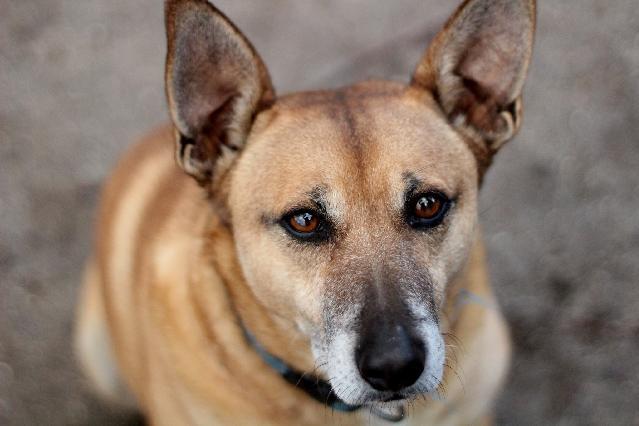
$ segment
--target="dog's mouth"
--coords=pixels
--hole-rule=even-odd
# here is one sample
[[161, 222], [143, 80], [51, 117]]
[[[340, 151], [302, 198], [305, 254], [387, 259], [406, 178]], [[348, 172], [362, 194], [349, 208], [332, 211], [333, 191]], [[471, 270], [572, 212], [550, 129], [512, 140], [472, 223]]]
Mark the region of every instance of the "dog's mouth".
[[373, 394], [368, 394], [363, 405], [371, 404], [374, 405], [380, 403], [389, 406], [399, 406], [430, 394], [432, 393], [427, 391], [422, 392], [416, 389], [409, 389], [411, 388], [395, 392], [381, 392]]
[[406, 399], [407, 398], [399, 393], [394, 393], [389, 396], [385, 397], [379, 400], [382, 402], [387, 402], [402, 401]]

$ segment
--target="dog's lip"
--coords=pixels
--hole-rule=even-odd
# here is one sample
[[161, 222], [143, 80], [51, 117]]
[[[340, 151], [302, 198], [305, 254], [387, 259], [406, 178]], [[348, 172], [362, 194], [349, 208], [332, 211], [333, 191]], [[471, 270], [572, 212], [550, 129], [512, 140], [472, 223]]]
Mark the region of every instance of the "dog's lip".
[[405, 396], [402, 395], [398, 393], [395, 393], [381, 399], [381, 402], [385, 402], [400, 401], [405, 399]]

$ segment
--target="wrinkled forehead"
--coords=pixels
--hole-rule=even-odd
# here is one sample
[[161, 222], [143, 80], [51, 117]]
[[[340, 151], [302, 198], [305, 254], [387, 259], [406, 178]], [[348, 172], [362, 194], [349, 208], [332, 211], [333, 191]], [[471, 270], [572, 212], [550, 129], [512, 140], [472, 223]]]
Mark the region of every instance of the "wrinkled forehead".
[[391, 203], [401, 203], [406, 186], [415, 184], [443, 191], [452, 196], [477, 180], [476, 166], [470, 150], [440, 114], [429, 94], [403, 89], [381, 90], [353, 90], [300, 94], [282, 100], [258, 119], [237, 172], [239, 181], [251, 187], [259, 186], [260, 196], [267, 197], [272, 208], [284, 209], [290, 206], [291, 200], [307, 198], [319, 194], [329, 199], [331, 204], [356, 203], [366, 199], [383, 199]]

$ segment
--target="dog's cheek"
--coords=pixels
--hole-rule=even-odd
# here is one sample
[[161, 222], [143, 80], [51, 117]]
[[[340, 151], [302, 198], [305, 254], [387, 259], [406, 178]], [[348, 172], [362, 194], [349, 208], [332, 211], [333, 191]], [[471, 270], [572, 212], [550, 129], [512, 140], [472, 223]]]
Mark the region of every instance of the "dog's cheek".
[[477, 205], [477, 192], [474, 185], [470, 185], [456, 202], [453, 213], [450, 218], [446, 235], [432, 257], [429, 268], [435, 284], [442, 288], [438, 289], [444, 291], [447, 284], [459, 273], [466, 263], [470, 252], [476, 239], [478, 228]]
[[302, 329], [310, 329], [317, 328], [321, 322], [321, 279], [313, 268], [306, 268], [299, 264], [298, 259], [292, 257], [276, 243], [279, 243], [266, 233], [257, 236], [254, 232], [236, 232], [236, 245], [241, 268], [249, 287], [260, 302], [295, 324]]
[[[285, 297], [285, 286], [288, 280], [281, 265], [282, 261], [277, 251], [273, 249], [266, 239], [257, 235], [253, 232], [235, 232], [236, 248], [242, 272], [250, 289], [259, 301], [266, 306], [271, 307], [279, 312], [286, 313], [291, 311], [286, 302], [291, 297]], [[238, 227], [235, 229], [241, 229], [247, 227]]]
[[304, 272], [298, 279], [298, 284], [294, 292], [296, 306], [300, 324], [307, 330], [307, 334], [315, 336], [321, 334], [322, 330], [322, 310], [323, 290], [324, 282], [323, 278], [313, 271]]

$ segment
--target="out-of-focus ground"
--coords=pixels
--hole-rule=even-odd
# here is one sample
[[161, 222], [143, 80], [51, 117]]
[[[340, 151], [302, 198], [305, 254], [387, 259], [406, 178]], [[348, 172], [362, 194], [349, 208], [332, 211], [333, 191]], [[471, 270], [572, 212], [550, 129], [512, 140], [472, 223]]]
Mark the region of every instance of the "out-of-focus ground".
[[[501, 152], [486, 181], [481, 200], [481, 218], [485, 231], [493, 280], [512, 327], [515, 345], [514, 369], [497, 407], [497, 421], [504, 424], [639, 424], [639, 8], [635, 0], [585, 0], [577, 2], [541, 0], [536, 51], [526, 90], [524, 127], [519, 137]], [[71, 355], [70, 340], [74, 307], [82, 264], [90, 247], [91, 221], [99, 186], [118, 157], [134, 139], [167, 117], [162, 80], [165, 45], [161, 2], [154, 0], [48, 0], [0, 1], [0, 424], [119, 424], [129, 420], [91, 397]], [[368, 76], [407, 79], [428, 41], [456, 5], [449, 0], [343, 1], [302, 2], [290, 0], [221, 0], [216, 3], [249, 35], [269, 66], [279, 92], [347, 84]]]

